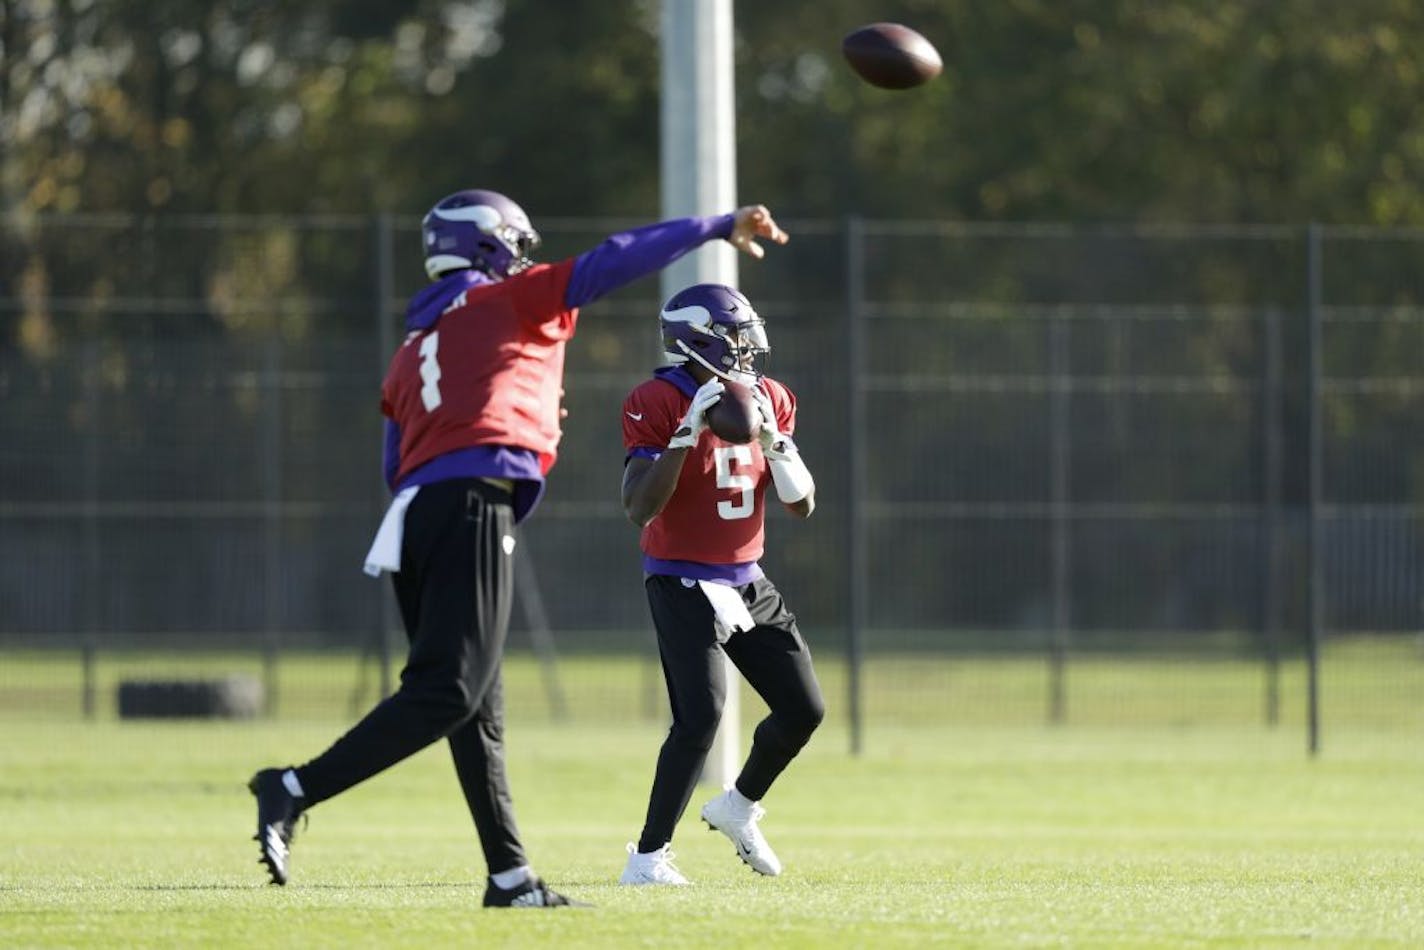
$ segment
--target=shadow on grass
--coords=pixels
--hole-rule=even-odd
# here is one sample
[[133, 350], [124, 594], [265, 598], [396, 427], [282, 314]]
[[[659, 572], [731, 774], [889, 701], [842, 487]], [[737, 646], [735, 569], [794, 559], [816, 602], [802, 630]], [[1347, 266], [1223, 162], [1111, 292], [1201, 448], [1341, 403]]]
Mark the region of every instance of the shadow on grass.
[[[367, 890], [371, 891], [427, 889], [484, 889], [485, 881], [445, 882], [348, 883], [344, 884], [315, 882], [298, 884], [290, 887], [279, 886], [268, 883], [144, 884], [101, 886], [83, 883], [65, 885], [46, 882], [43, 887], [46, 892], [117, 891], [148, 892], [192, 892], [246, 890], [300, 891], [309, 890]], [[0, 893], [12, 892], [17, 893], [34, 890], [32, 886], [16, 884], [0, 884]]]

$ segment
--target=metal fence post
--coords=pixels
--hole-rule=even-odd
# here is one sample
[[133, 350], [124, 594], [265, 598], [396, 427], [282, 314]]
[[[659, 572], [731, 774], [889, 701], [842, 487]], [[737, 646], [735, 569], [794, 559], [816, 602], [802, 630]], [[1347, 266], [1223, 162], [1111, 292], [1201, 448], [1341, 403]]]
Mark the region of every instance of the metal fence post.
[[1318, 755], [1320, 739], [1319, 706], [1319, 668], [1324, 606], [1324, 579], [1321, 528], [1323, 489], [1323, 433], [1322, 410], [1323, 359], [1322, 348], [1322, 307], [1323, 291], [1321, 225], [1312, 222], [1307, 229], [1308, 409], [1308, 528], [1307, 703], [1308, 752], [1312, 757]]
[[265, 349], [261, 387], [265, 412], [259, 427], [264, 529], [264, 628], [263, 652], [264, 710], [268, 717], [277, 714], [278, 658], [284, 610], [282, 589], [284, 574], [282, 567], [283, 500], [282, 453], [282, 361], [280, 329], [268, 339]]
[[1263, 315], [1262, 332], [1263, 357], [1261, 389], [1262, 479], [1261, 597], [1260, 616], [1262, 647], [1265, 665], [1265, 722], [1272, 727], [1279, 723], [1280, 635], [1280, 585], [1282, 441], [1281, 378], [1281, 320], [1278, 310], [1268, 309]]
[[868, 608], [865, 508], [867, 440], [865, 403], [866, 389], [864, 365], [865, 229], [863, 218], [851, 216], [846, 219], [847, 367], [847, 502], [845, 510], [847, 547], [847, 683], [851, 754], [859, 755], [863, 748], [863, 712], [861, 706], [861, 679]]
[[[387, 307], [394, 294], [394, 276], [393, 219], [389, 211], [377, 214], [374, 222], [375, 298], [376, 339], [377, 343], [376, 378], [378, 387], [386, 372], [386, 361], [390, 359], [395, 347], [395, 334]], [[392, 586], [380, 577], [377, 642], [379, 661], [379, 685], [381, 698], [390, 696], [393, 690], [391, 637], [399, 621]], [[378, 516], [387, 503], [388, 490], [382, 478], [377, 485], [376, 509]]]
[[98, 377], [99, 373], [97, 343], [89, 340], [82, 345], [80, 367], [85, 416], [83, 533], [84, 557], [84, 584], [83, 629], [81, 645], [81, 714], [87, 720], [95, 719], [97, 711], [97, 642], [100, 632], [102, 614], [99, 603], [103, 580], [101, 543], [99, 519], [100, 452], [101, 436], [99, 415], [101, 404]]
[[1070, 462], [1070, 400], [1071, 370], [1069, 362], [1067, 317], [1060, 314], [1051, 319], [1049, 333], [1049, 365], [1051, 381], [1049, 389], [1050, 509], [1050, 559], [1052, 606], [1049, 652], [1049, 721], [1058, 724], [1066, 720], [1066, 662], [1069, 645], [1071, 615]]

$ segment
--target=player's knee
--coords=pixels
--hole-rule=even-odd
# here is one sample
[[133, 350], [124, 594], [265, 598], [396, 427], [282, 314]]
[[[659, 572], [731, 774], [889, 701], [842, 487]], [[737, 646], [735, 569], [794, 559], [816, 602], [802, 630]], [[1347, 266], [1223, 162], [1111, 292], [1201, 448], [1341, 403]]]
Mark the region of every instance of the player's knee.
[[403, 689], [418, 707], [437, 735], [445, 735], [460, 727], [474, 717], [478, 709], [478, 704], [459, 679], [432, 681], [428, 680], [418, 685], [404, 684]]
[[800, 720], [800, 725], [803, 732], [808, 737], [819, 727], [824, 720], [826, 712], [824, 700], [818, 695], [813, 701], [809, 702], [802, 712]]
[[823, 697], [816, 695], [793, 707], [779, 710], [774, 716], [780, 731], [790, 745], [798, 748], [806, 743], [814, 732], [824, 720], [826, 710]]
[[676, 718], [672, 728], [672, 734], [676, 741], [685, 748], [706, 751], [711, 748], [715, 740], [720, 721], [721, 709], [720, 705], [709, 705], [690, 710], [685, 710]]

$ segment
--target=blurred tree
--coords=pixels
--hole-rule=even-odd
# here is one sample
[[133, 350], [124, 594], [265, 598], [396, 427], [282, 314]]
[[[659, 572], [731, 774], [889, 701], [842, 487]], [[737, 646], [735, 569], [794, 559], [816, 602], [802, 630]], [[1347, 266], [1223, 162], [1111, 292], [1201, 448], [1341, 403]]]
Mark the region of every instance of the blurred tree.
[[[1424, 9], [1407, 0], [1336, 4], [1239, 0], [1095, 0], [1076, 3], [828, 0], [768, 3], [736, 2], [741, 190], [806, 214], [1018, 219], [1251, 221], [1416, 224], [1424, 220], [1424, 196], [1411, 170], [1424, 156], [1424, 122], [1419, 109]], [[433, 194], [478, 181], [514, 191], [539, 214], [655, 214], [659, 0], [560, 3], [556, 13], [534, 0], [422, 0], [401, 6], [362, 0], [314, 0], [297, 6], [260, 0], [0, 0], [0, 201], [7, 210], [404, 211], [423, 208]], [[946, 74], [916, 91], [893, 93], [862, 85], [840, 61], [839, 40], [850, 28], [873, 19], [896, 19], [922, 30], [945, 54]]]
[[[801, 4], [738, 3], [743, 75], [739, 78], [743, 187], [790, 197], [809, 212], [984, 219], [1419, 224], [1424, 218], [1424, 197], [1417, 178], [1406, 173], [1424, 157], [1424, 115], [1417, 106], [1424, 68], [1424, 8], [1407, 0], [1322, 5], [1306, 0], [1265, 4], [1244, 0], [1100, 0], [1072, 3], [1020, 0], [1002, 3], [826, 0], [808, 17]], [[838, 38], [858, 23], [894, 19], [919, 29], [939, 47], [947, 65], [943, 77], [913, 92], [886, 92], [861, 84], [839, 61]], [[756, 133], [768, 129], [795, 148], [765, 148]]]
[[[788, 0], [773, 4], [736, 2], [740, 193], [775, 204], [781, 216], [915, 218], [1420, 224], [1424, 219], [1420, 181], [1406, 173], [1424, 158], [1424, 120], [1417, 106], [1424, 10], [1405, 0], [1326, 6], [1308, 2], [1094, 0], [1068, 4], [1023, 0], [987, 5], [961, 0]], [[422, 0], [401, 6], [364, 0], [314, 0], [297, 6], [261, 0], [0, 0], [0, 211], [367, 213], [384, 209], [412, 217], [442, 193], [475, 183], [510, 191], [536, 215], [657, 215], [659, 0], [560, 3], [557, 13], [532, 0]], [[369, 278], [370, 266], [318, 267], [312, 255], [363, 257], [371, 245], [359, 228], [317, 243], [265, 219], [213, 245], [157, 234], [139, 218], [126, 261], [39, 248], [31, 233], [0, 261], [0, 280], [29, 302], [54, 294], [101, 303], [125, 287], [195, 301], [217, 330], [297, 332], [310, 321], [292, 313], [253, 315], [251, 302], [281, 295], [291, 299]], [[916, 91], [886, 92], [861, 83], [839, 59], [840, 37], [871, 19], [898, 19], [924, 32], [945, 55], [946, 74]], [[1007, 272], [981, 246], [954, 286], [957, 295], [1007, 300], [1025, 292], [1032, 278], [1015, 262]], [[1141, 270], [1142, 261], [1124, 253], [1105, 257], [1118, 271], [1068, 266], [1055, 292], [1098, 291]], [[55, 345], [51, 316], [32, 302], [12, 337], [37, 354]], [[1260, 269], [1235, 257], [1211, 268], [1212, 297], [1260, 282]]]
[[[656, 17], [636, 2], [568, 5], [552, 18], [541, 5], [497, 0], [424, 0], [408, 5], [332, 0], [293, 5], [243, 0], [214, 4], [192, 0], [120, 0], [99, 4], [78, 0], [0, 0], [0, 41], [6, 54], [0, 74], [0, 143], [3, 147], [3, 207], [9, 210], [308, 212], [423, 209], [435, 192], [477, 182], [508, 188], [536, 207], [568, 215], [608, 209], [630, 195], [644, 205], [656, 192]], [[599, 163], [575, 160], [596, 153]]]

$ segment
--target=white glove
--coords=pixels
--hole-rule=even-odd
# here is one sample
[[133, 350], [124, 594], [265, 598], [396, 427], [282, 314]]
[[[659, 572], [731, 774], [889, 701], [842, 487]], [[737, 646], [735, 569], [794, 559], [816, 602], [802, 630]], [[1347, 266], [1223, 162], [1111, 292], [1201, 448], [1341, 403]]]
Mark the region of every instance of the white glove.
[[688, 448], [694, 447], [707, 424], [705, 417], [707, 410], [719, 400], [725, 387], [720, 379], [714, 377], [702, 385], [693, 396], [686, 414], [668, 444], [667, 449]]
[[779, 432], [774, 409], [768, 396], [759, 388], [753, 388], [754, 399], [762, 417], [758, 438], [769, 467], [778, 497], [785, 503], [793, 504], [809, 496], [814, 490], [814, 481], [791, 438]]
[[797, 451], [790, 438], [779, 432], [774, 409], [768, 396], [759, 388], [752, 388], [753, 396], [762, 418], [757, 437], [765, 457], [770, 461], [786, 460]]

